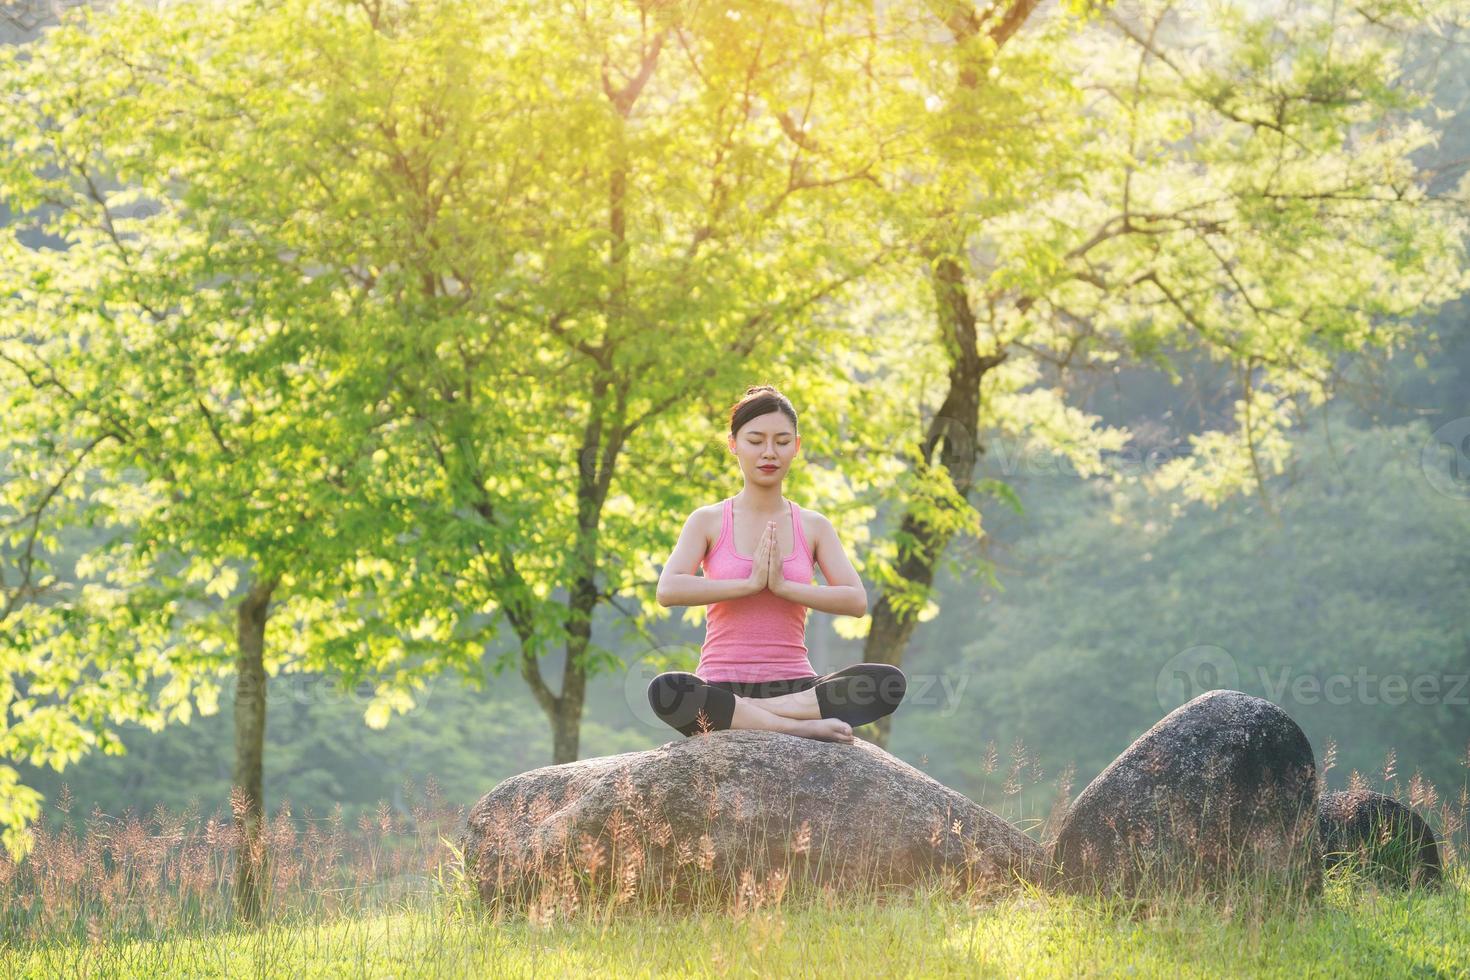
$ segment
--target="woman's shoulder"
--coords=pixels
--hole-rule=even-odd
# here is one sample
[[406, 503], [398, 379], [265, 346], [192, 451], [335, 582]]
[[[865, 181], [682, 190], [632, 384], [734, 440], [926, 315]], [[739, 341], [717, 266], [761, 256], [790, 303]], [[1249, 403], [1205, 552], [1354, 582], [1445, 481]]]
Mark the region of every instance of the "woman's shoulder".
[[706, 554], [716, 544], [723, 528], [723, 509], [725, 501], [721, 500], [716, 502], [698, 507], [691, 513], [691, 519], [703, 530]]
[[722, 500], [698, 507], [693, 511], [691, 516], [697, 520], [706, 520], [712, 517], [718, 526], [722, 518], [722, 510], [726, 501]]
[[824, 528], [830, 524], [828, 519], [819, 511], [797, 504], [797, 512], [800, 519], [802, 532], [815, 559]]
[[805, 524], [809, 527], [818, 524], [827, 522], [827, 518], [819, 511], [797, 503], [798, 512], [802, 515]]

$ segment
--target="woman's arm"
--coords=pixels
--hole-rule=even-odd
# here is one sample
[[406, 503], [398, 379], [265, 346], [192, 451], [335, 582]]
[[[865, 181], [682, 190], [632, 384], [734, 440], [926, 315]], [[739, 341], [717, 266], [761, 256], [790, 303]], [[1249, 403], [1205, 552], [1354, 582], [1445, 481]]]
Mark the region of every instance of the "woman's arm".
[[714, 579], [696, 574], [707, 545], [707, 536], [702, 526], [701, 512], [697, 511], [686, 520], [672, 554], [660, 573], [656, 589], [656, 600], [662, 606], [695, 606], [742, 597], [753, 593], [747, 578], [729, 579]]
[[867, 596], [859, 576], [844, 550], [833, 525], [824, 515], [814, 514], [819, 524], [814, 559], [821, 569], [826, 585], [821, 586], [784, 579], [780, 558], [774, 559], [773, 569], [770, 573], [769, 586], [777, 595], [817, 610], [834, 614], [861, 617], [867, 614]]

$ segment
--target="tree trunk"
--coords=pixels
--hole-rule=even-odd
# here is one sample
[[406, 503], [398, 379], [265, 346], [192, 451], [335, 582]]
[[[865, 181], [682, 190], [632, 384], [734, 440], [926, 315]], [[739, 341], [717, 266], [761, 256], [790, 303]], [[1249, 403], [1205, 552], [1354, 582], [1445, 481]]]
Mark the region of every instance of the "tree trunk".
[[254, 581], [237, 609], [237, 684], [234, 705], [235, 737], [235, 761], [233, 774], [232, 811], [240, 836], [235, 883], [236, 908], [242, 917], [254, 921], [263, 907], [261, 885], [266, 875], [262, 830], [264, 815], [263, 784], [263, 752], [266, 718], [266, 674], [264, 666], [264, 636], [269, 604], [276, 580]]
[[[949, 359], [948, 390], [945, 399], [928, 426], [922, 449], [923, 460], [931, 466], [937, 464], [945, 468], [959, 496], [967, 498], [973, 482], [976, 463], [983, 450], [979, 440], [980, 388], [984, 373], [1006, 359], [1004, 350], [982, 356], [978, 350], [975, 318], [966, 289], [963, 269], [955, 258], [948, 255], [935, 259], [931, 280], [937, 303], [938, 326]], [[900, 519], [901, 539], [914, 541], [912, 549], [901, 553], [894, 569], [900, 577], [928, 592], [933, 582], [935, 567], [949, 541], [949, 532], [934, 529], [908, 509]], [[917, 610], [898, 610], [886, 593], [877, 598], [865, 647], [864, 661], [901, 666], [905, 650], [917, 624]], [[886, 748], [891, 734], [892, 714], [877, 720], [871, 741]]]
[[[943, 444], [940, 460], [960, 496], [968, 497], [978, 456], [983, 452], [979, 437], [979, 392], [982, 375], [1007, 357], [1003, 349], [981, 357], [977, 349], [974, 314], [965, 285], [965, 271], [958, 259], [966, 255], [963, 234], [952, 241], [948, 255], [932, 256], [931, 281], [937, 303], [938, 327], [950, 361], [948, 395], [929, 426], [923, 449], [923, 460], [933, 466], [936, 446]], [[995, 47], [990, 53], [972, 46], [969, 54], [962, 54], [956, 86], [962, 97], [978, 89], [994, 56], [1026, 23], [1038, 5], [1038, 0], [1012, 0], [986, 30]], [[917, 624], [917, 611], [898, 612], [884, 594], [875, 605], [864, 655], [866, 661], [901, 665], [904, 652]], [[935, 566], [950, 536], [927, 526], [910, 510], [903, 514], [899, 527], [916, 542], [912, 551], [900, 557], [895, 570], [904, 579], [928, 591], [932, 585]], [[985, 26], [990, 15], [978, 16], [973, 3], [930, 0], [928, 5], [963, 46]], [[877, 720], [873, 742], [886, 748], [891, 732], [892, 714]]]
[[553, 738], [553, 765], [576, 761], [579, 757], [580, 727], [584, 704], [583, 697], [569, 698], [564, 695], [556, 700], [557, 709], [552, 718]]
[[[615, 462], [627, 433], [623, 427], [627, 405], [627, 384], [615, 384], [613, 353], [628, 317], [628, 279], [627, 196], [630, 171], [623, 139], [626, 120], [655, 67], [669, 30], [665, 27], [643, 51], [639, 72], [617, 90], [604, 74], [604, 91], [621, 120], [614, 139], [608, 185], [609, 264], [613, 270], [612, 290], [607, 309], [609, 329], [598, 344], [579, 347], [597, 363], [590, 400], [589, 417], [578, 456], [578, 534], [576, 546], [579, 570], [569, 591], [567, 645], [560, 695], [552, 695], [533, 656], [522, 655], [522, 673], [552, 724], [554, 765], [578, 759], [581, 721], [585, 700], [587, 669], [583, 656], [590, 644], [592, 615], [599, 598], [595, 577], [599, 562], [598, 532]], [[614, 402], [609, 414], [608, 399]], [[528, 636], [522, 631], [523, 646]]]

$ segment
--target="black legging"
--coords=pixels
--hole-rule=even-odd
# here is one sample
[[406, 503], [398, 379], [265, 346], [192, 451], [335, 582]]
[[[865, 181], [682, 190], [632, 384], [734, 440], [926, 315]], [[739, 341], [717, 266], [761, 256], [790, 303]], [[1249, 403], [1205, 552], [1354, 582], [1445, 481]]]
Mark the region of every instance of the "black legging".
[[821, 718], [839, 718], [854, 727], [869, 723], [894, 711], [905, 695], [907, 678], [897, 666], [877, 663], [860, 663], [820, 676], [754, 682], [706, 681], [689, 672], [672, 671], [659, 674], [649, 683], [648, 696], [653, 711], [666, 723], [688, 737], [700, 732], [699, 711], [704, 710], [710, 730], [725, 730], [731, 727], [737, 696], [756, 698], [772, 697], [814, 688]]

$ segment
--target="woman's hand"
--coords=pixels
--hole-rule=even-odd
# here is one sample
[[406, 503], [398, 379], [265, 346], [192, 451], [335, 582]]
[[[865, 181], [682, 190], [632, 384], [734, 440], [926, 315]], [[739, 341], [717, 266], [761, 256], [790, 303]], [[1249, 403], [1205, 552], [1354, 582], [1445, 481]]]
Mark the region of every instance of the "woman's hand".
[[767, 588], [770, 568], [770, 555], [775, 551], [772, 545], [774, 537], [774, 522], [769, 522], [754, 555], [752, 569], [747, 581], [748, 586], [751, 594], [759, 593]]
[[769, 568], [767, 578], [767, 587], [775, 594], [783, 598], [787, 598], [787, 586], [792, 583], [784, 577], [784, 567], [775, 536], [775, 528], [773, 523], [771, 527], [772, 545], [769, 550]]

